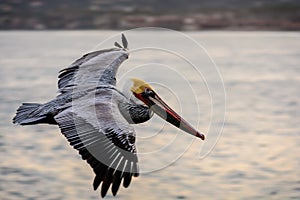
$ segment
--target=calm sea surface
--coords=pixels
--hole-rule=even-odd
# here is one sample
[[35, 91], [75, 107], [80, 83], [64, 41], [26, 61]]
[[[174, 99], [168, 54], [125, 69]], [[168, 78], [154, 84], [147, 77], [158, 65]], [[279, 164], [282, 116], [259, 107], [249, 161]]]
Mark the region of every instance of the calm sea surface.
[[[141, 171], [140, 177], [134, 179], [128, 189], [121, 188], [116, 198], [109, 193], [106, 199], [300, 199], [300, 36], [299, 32], [187, 32], [200, 46], [195, 45], [179, 38], [177, 33], [149, 31], [128, 32], [129, 47], [133, 50], [128, 61], [121, 66], [118, 74], [119, 88], [129, 95], [128, 88], [130, 84], [128, 77], [139, 77], [150, 82], [163, 99], [186, 118], [195, 127], [206, 134], [207, 138], [204, 142], [194, 138], [176, 129], [155, 116], [152, 120], [144, 124], [135, 126]], [[58, 71], [68, 65], [88, 51], [112, 47], [112, 41], [102, 45], [98, 44], [112, 36], [117, 36], [115, 40], [119, 40], [120, 33], [109, 31], [69, 31], [35, 32], [18, 31], [14, 32], [0, 32], [0, 159], [0, 200], [31, 200], [35, 199], [52, 200], [65, 200], [100, 199], [99, 191], [93, 191], [92, 184], [94, 176], [91, 169], [69, 145], [56, 126], [44, 125], [22, 127], [11, 124], [16, 108], [23, 102], [46, 102], [56, 96]]]

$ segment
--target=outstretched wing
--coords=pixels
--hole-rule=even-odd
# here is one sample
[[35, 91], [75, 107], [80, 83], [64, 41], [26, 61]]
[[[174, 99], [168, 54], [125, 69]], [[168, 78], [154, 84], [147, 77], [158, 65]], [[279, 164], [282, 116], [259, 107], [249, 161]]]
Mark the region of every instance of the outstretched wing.
[[78, 150], [84, 161], [85, 159], [93, 169], [95, 176], [93, 184], [95, 191], [101, 183], [101, 197], [105, 196], [110, 186], [113, 194], [115, 196], [123, 179], [123, 186], [128, 187], [133, 176], [137, 177], [139, 175], [138, 162], [135, 144], [135, 134], [134, 130], [125, 120], [118, 111], [118, 106], [109, 102], [99, 102], [93, 105], [88, 105], [85, 103], [78, 105], [75, 101], [73, 107], [65, 110], [58, 114], [55, 118], [61, 130], [62, 134], [66, 137], [73, 148]]
[[110, 49], [92, 52], [85, 55], [71, 64], [70, 66], [60, 71], [58, 83], [58, 87], [62, 92], [66, 88], [80, 85], [82, 87], [90, 87], [97, 86], [97, 84], [103, 84], [116, 85], [116, 81], [115, 77], [119, 66], [121, 65], [124, 60], [128, 59], [128, 55], [129, 55], [127, 50], [123, 48], [113, 48]]

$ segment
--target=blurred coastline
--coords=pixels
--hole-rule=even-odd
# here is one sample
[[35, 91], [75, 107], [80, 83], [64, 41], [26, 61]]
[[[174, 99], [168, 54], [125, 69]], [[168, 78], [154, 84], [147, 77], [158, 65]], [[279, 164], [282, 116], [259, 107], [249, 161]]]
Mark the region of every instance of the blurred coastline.
[[0, 3], [0, 30], [53, 30], [65, 29], [69, 30], [80, 29], [116, 30], [123, 29], [130, 29], [140, 27], [161, 27], [179, 30], [290, 30], [296, 31], [300, 30], [300, 2], [295, 0], [259, 0], [249, 1], [229, 0], [221, 1], [193, 0], [179, 1], [169, 0], [165, 1], [151, 0], [140, 1], [126, 0], [89, 0], [85, 1], [77, 0], [66, 0], [62, 1], [56, 0], [51, 1], [43, 0], [2, 0]]
[[[20, 127], [10, 123], [18, 106], [23, 102], [44, 102], [52, 98], [56, 93], [57, 72], [85, 52], [103, 48], [99, 44], [110, 36], [120, 34], [118, 30], [123, 30], [144, 27], [162, 27], [182, 31], [204, 47], [218, 65], [226, 91], [226, 122], [220, 139], [208, 156], [200, 159], [200, 151], [213, 142], [216, 137], [210, 134], [204, 143], [197, 141], [191, 142], [191, 138], [155, 120], [135, 127], [137, 134], [137, 145], [141, 169], [166, 167], [161, 170], [144, 173], [127, 189], [121, 188], [117, 198], [124, 199], [244, 199], [252, 200], [263, 199], [300, 199], [300, 140], [299, 112], [300, 108], [300, 0], [255, 0], [251, 1], [231, 0], [164, 0], [145, 0], [141, 1], [121, 0], [0, 0], [0, 93], [0, 155], [0, 200], [62, 199], [67, 200], [100, 199], [100, 193], [94, 191], [92, 186], [93, 174], [90, 168], [69, 145], [57, 127], [45, 125]], [[129, 72], [141, 73], [138, 77], [146, 77], [168, 86], [179, 96], [188, 121], [195, 120], [196, 106], [201, 112], [201, 120], [198, 126], [203, 130], [218, 127], [211, 124], [210, 119], [223, 119], [222, 101], [219, 97], [224, 88], [219, 88], [211, 70], [213, 66], [206, 53], [192, 50], [192, 46], [182, 41], [170, 42], [172, 38], [178, 39], [166, 31], [159, 33], [145, 29], [142, 34], [125, 31], [132, 50], [142, 41], [156, 42], [161, 45], [171, 44], [188, 53], [188, 58], [196, 58], [201, 61], [196, 67], [205, 76], [197, 79], [192, 69], [185, 66], [186, 62], [181, 62], [162, 51], [134, 51], [128, 61], [120, 68], [118, 80]], [[191, 103], [191, 96], [185, 95], [187, 91], [174, 75], [176, 71], [186, 75], [194, 88], [195, 103]], [[208, 82], [210, 89], [215, 88], [215, 101], [211, 101], [211, 95], [204, 81]], [[166, 90], [162, 90], [161, 97], [173, 97]], [[174, 72], [165, 76], [164, 66], [172, 66], [168, 70]], [[142, 66], [145, 71], [133, 67]], [[223, 126], [223, 120], [215, 123]], [[152, 75], [144, 72], [151, 69]], [[178, 160], [172, 161], [181, 152]], [[158, 67], [153, 67], [153, 63], [159, 63]], [[211, 106], [214, 106], [212, 118]], [[174, 142], [176, 137], [180, 144]], [[109, 194], [108, 199], [115, 198]], [[176, 105], [175, 99], [171, 104]]]

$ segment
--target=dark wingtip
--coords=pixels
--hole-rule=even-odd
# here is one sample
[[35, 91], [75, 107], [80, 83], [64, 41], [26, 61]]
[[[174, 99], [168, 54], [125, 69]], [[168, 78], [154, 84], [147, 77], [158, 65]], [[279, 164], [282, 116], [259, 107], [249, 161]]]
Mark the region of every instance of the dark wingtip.
[[113, 196], [116, 196], [117, 193], [121, 183], [122, 177], [122, 173], [121, 171], [117, 171], [115, 175], [114, 174], [114, 178], [113, 183], [111, 188]]
[[128, 47], [128, 42], [124, 34], [122, 32], [122, 43], [124, 48], [127, 49]]
[[97, 190], [97, 189], [99, 186], [102, 180], [101, 181], [101, 177], [96, 175], [94, 179], [93, 185], [93, 189], [96, 190]]
[[106, 195], [109, 188], [110, 184], [106, 185], [103, 183], [101, 190], [100, 194], [101, 192], [101, 196], [103, 199]]
[[123, 186], [126, 188], [128, 188], [130, 184], [132, 177], [130, 173], [125, 173], [125, 175], [123, 179]]
[[114, 45], [119, 48], [124, 48], [117, 42], [115, 42]]
[[105, 177], [102, 183], [101, 190], [101, 194], [102, 198], [105, 197], [109, 188], [112, 183], [113, 179], [113, 175], [114, 169], [110, 168], [106, 173]]
[[117, 42], [114, 43], [115, 46], [119, 48], [123, 48], [128, 49], [128, 42], [124, 34], [122, 32], [122, 42], [123, 46], [121, 45]]

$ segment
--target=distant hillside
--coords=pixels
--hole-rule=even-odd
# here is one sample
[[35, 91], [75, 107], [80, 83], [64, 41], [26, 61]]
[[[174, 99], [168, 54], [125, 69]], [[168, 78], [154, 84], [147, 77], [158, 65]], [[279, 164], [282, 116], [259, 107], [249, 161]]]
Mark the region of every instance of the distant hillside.
[[130, 0], [27, 0], [0, 0], [0, 29], [102, 29], [124, 29], [145, 26], [157, 26], [182, 30], [219, 29], [249, 29], [272, 30], [300, 30], [300, 0], [255, 0], [251, 1], [233, 0], [166, 0], [162, 1], [156, 0], [144, 0], [142, 1]]

